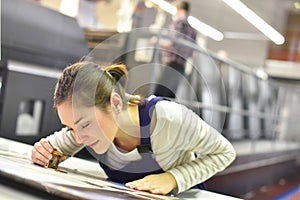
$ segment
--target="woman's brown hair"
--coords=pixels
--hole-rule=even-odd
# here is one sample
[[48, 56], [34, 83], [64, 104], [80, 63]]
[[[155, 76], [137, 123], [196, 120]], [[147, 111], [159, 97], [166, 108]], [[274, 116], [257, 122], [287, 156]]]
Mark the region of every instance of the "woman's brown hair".
[[106, 67], [102, 67], [92, 62], [79, 62], [65, 68], [62, 75], [58, 80], [55, 90], [54, 95], [54, 108], [66, 101], [69, 101], [76, 105], [91, 106], [95, 106], [102, 110], [102, 111], [107, 112], [107, 109], [110, 104], [110, 97], [112, 92], [114, 91], [120, 95], [123, 101], [123, 105], [126, 107], [128, 101], [131, 103], [137, 103], [141, 100], [139, 96], [125, 95], [125, 90], [127, 83], [127, 76], [128, 72], [124, 64], [113, 64]]

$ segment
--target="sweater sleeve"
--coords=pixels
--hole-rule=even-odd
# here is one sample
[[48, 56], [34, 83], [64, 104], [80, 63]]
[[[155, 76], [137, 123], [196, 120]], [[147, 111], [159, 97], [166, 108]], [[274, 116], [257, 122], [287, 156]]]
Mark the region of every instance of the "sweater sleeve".
[[65, 128], [63, 128], [59, 131], [57, 131], [50, 135], [46, 138], [51, 144], [53, 147], [64, 153], [68, 155], [73, 155], [75, 154], [83, 148], [84, 146], [83, 144], [79, 144], [77, 143], [73, 134], [66, 126]]
[[[153, 150], [156, 154], [156, 158], [158, 162], [164, 170], [172, 174], [176, 179], [178, 187], [174, 193], [179, 193], [185, 191], [193, 186], [205, 181], [217, 173], [225, 169], [234, 160], [236, 155], [233, 147], [230, 142], [217, 131], [205, 122], [196, 114], [191, 110], [182, 105], [172, 102], [163, 101], [157, 104], [156, 109], [157, 123], [153, 132]], [[196, 159], [194, 157], [194, 152], [198, 155]]]

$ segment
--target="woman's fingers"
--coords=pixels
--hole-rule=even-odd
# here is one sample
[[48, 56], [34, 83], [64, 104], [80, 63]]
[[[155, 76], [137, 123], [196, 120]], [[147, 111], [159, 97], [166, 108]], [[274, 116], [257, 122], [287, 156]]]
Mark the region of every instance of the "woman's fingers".
[[167, 172], [159, 174], [151, 175], [150, 175], [138, 180], [133, 181], [128, 183], [126, 183], [126, 186], [133, 189], [144, 191], [148, 191], [155, 194], [167, 194], [177, 187], [177, 184], [175, 179], [172, 174], [171, 174]]
[[32, 148], [32, 153], [31, 158], [33, 162], [39, 165], [45, 166], [52, 158], [52, 153], [54, 150], [54, 149], [51, 144], [50, 144], [48, 140], [44, 139], [39, 140], [41, 141], [35, 143], [34, 146], [33, 150]]

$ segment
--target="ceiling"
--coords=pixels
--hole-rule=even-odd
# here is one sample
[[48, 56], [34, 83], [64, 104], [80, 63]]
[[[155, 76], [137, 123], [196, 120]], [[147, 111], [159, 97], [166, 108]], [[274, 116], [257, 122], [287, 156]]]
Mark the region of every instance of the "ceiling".
[[[191, 14], [206, 23], [214, 27], [222, 32], [234, 32], [257, 33], [261, 34], [257, 29], [228, 6], [221, 0], [190, 0], [191, 6]], [[293, 5], [296, 0], [242, 0], [242, 2], [255, 12], [268, 23], [281, 33], [284, 32], [287, 13], [292, 12], [300, 14], [300, 8], [298, 11]], [[300, 2], [300, 0], [297, 1]]]
[[[278, 46], [273, 43], [245, 19], [228, 6], [221, 0], [188, 0], [191, 4], [191, 15], [224, 33], [225, 39], [219, 42], [213, 40], [209, 38], [205, 39], [205, 44], [208, 49], [214, 52], [225, 51], [230, 59], [251, 66], [264, 66], [267, 58], [270, 47]], [[300, 15], [300, 9], [297, 10], [294, 6], [294, 2], [300, 2], [300, 0], [240, 0], [245, 4], [279, 32], [284, 35], [286, 31], [288, 13], [295, 13]], [[133, 0], [98, 0], [97, 15], [106, 28], [109, 26], [116, 26], [118, 8], [112, 5], [116, 3], [120, 4], [122, 2], [136, 2]], [[61, 0], [41, 0], [41, 2], [50, 3], [57, 2], [57, 6]], [[146, 13], [144, 17], [150, 20], [151, 16]], [[141, 2], [144, 0], [135, 0]], [[92, 0], [84, 0], [88, 2]], [[169, 0], [167, 1], [171, 2], [174, 0]], [[299, 21], [299, 28], [300, 26], [300, 19]]]
[[[227, 52], [229, 58], [251, 66], [263, 66], [268, 55], [268, 51], [270, 46], [274, 45], [271, 41], [245, 19], [237, 13], [221, 0], [188, 0], [191, 4], [191, 15], [211, 26], [224, 33], [225, 39], [222, 41], [218, 42], [208, 38], [206, 44], [207, 48], [215, 52], [222, 50]], [[269, 24], [284, 36], [286, 29], [288, 13], [300, 14], [300, 9], [297, 10], [294, 5], [294, 2], [300, 2], [300, 0], [240, 0], [245, 4]], [[300, 26], [300, 20], [299, 22], [299, 28]]]

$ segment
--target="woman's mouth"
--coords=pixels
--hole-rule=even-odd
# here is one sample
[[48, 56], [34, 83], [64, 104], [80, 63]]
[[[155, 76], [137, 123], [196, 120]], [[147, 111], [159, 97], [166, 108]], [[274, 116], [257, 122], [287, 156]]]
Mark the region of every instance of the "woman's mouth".
[[88, 146], [92, 148], [93, 148], [98, 144], [99, 140], [97, 140], [97, 141], [89, 145]]

